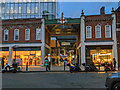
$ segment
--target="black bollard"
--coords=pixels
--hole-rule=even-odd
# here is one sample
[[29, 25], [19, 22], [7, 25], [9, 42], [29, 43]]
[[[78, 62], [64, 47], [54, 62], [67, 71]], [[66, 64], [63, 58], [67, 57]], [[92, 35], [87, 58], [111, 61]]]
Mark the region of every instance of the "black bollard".
[[65, 70], [65, 61], [64, 63], [64, 72]]
[[28, 63], [27, 61], [26, 67], [26, 71], [28, 71]]

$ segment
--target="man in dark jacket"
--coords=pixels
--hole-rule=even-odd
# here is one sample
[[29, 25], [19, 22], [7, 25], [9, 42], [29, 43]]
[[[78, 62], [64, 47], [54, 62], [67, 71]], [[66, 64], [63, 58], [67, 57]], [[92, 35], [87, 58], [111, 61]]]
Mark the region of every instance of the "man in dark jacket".
[[115, 58], [113, 58], [114, 70], [116, 69], [116, 62]]
[[2, 70], [4, 67], [4, 58], [2, 58], [1, 64], [2, 66]]

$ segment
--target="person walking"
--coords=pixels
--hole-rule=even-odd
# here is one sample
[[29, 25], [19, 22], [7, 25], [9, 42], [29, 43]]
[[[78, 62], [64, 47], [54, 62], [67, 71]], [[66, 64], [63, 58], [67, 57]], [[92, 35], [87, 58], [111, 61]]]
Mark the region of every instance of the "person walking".
[[116, 62], [115, 58], [113, 58], [114, 70], [116, 70]]
[[2, 58], [2, 63], [1, 61], [2, 68], [3, 70], [4, 66], [4, 58]]
[[47, 57], [46, 56], [45, 61], [46, 71], [50, 70], [49, 66], [49, 62]]

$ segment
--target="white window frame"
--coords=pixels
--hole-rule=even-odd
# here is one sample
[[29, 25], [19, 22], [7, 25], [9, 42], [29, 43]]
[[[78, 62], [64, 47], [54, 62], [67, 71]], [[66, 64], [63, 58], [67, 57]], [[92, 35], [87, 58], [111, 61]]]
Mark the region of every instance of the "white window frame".
[[[4, 41], [7, 41], [8, 41], [9, 35], [9, 30], [4, 30]], [[5, 31], [7, 31], [8, 38], [6, 39], [8, 40], [5, 40]]]
[[[111, 37], [111, 25], [105, 25], [105, 38], [112, 38]], [[110, 34], [109, 36], [110, 37], [106, 36], [106, 27], [109, 26], [109, 30]]]
[[[14, 31], [14, 39], [15, 41], [19, 41], [19, 29], [16, 29]], [[16, 33], [15, 35], [16, 30], [18, 30], [18, 40], [15, 39], [15, 37]]]
[[[31, 40], [30, 39], [30, 29], [26, 29], [25, 30], [25, 40]], [[28, 39], [26, 38], [26, 34], [27, 30], [29, 30], [29, 35]]]
[[[86, 38], [89, 38], [87, 39], [92, 38], [92, 26], [86, 26]], [[90, 27], [90, 37], [87, 37], [87, 28]]]
[[38, 33], [37, 35], [37, 30], [40, 29], [40, 35], [41, 35], [41, 28], [36, 28], [36, 40], [37, 40], [41, 40], [41, 36], [39, 38], [39, 39], [37, 37]]
[[[101, 38], [101, 26], [100, 25], [96, 25], [98, 26], [95, 26], [95, 38]], [[97, 27], [99, 26], [100, 28], [100, 37], [97, 36]]]

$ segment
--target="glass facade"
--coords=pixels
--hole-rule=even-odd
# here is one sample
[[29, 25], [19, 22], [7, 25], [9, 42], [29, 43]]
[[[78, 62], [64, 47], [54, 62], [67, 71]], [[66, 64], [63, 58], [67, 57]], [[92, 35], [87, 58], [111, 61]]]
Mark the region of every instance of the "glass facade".
[[[33, 66], [40, 66], [41, 64], [41, 50], [36, 50], [38, 51], [16, 51], [16, 61], [18, 61], [19, 65], [27, 65], [28, 62], [28, 65]], [[13, 51], [13, 60], [15, 57], [15, 51]]]
[[95, 65], [99, 65], [100, 63], [100, 65], [104, 63], [109, 63], [110, 65], [113, 59], [113, 57], [112, 46], [94, 46], [96, 47], [88, 46], [90, 47], [86, 47], [86, 60], [88, 65], [91, 61], [94, 62]]
[[57, 1], [47, 2], [47, 0], [43, 2], [38, 1], [38, 0], [35, 2], [35, 0], [34, 1], [34, 3], [32, 0], [26, 1], [28, 0], [24, 0], [20, 2], [15, 1], [17, 2], [12, 1], [12, 2], [7, 1], [9, 2], [2, 2], [0, 6], [1, 6], [1, 15], [2, 19], [13, 19], [28, 18], [40, 18], [44, 15], [45, 15], [49, 18], [47, 19], [55, 19], [57, 16]]
[[[28, 47], [30, 48], [25, 47], [23, 48], [16, 48], [18, 49], [13, 48], [12, 55], [11, 63], [13, 63], [13, 61], [15, 58], [17, 63], [18, 61], [18, 65], [21, 66], [27, 65], [27, 62], [29, 66], [40, 66], [41, 64], [41, 48], [39, 47], [33, 47], [35, 48], [31, 47], [32, 48]], [[4, 64], [5, 66], [7, 62], [8, 64], [9, 54], [9, 48], [0, 48], [0, 59], [1, 61], [3, 57], [4, 59]]]

